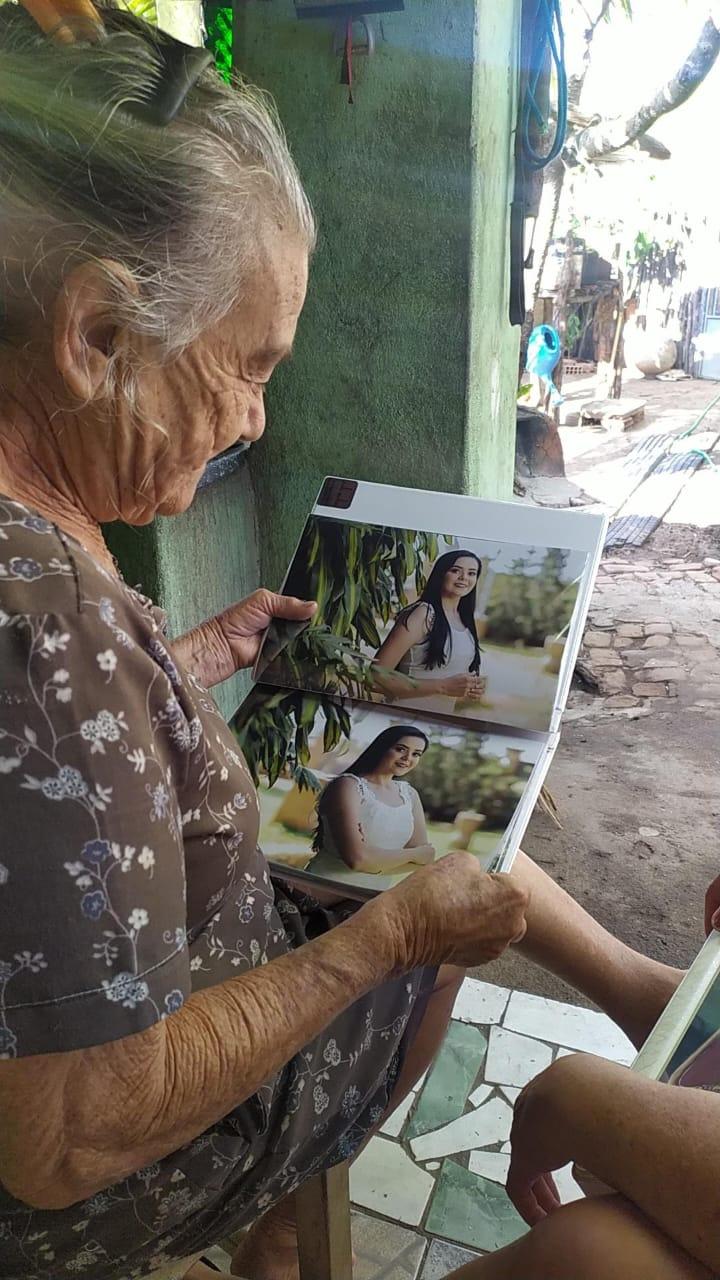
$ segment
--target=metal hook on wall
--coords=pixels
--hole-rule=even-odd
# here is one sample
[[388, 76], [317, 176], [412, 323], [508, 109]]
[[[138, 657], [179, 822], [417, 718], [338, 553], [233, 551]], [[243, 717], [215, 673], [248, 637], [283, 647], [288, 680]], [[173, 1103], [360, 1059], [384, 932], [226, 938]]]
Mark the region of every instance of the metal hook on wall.
[[[371, 21], [364, 14], [344, 22], [337, 22], [333, 36], [333, 55], [338, 56], [345, 51], [349, 29], [352, 40], [352, 55], [360, 55], [371, 56], [375, 51], [376, 38], [375, 29]], [[355, 32], [355, 27], [360, 27], [364, 37], [356, 41]]]

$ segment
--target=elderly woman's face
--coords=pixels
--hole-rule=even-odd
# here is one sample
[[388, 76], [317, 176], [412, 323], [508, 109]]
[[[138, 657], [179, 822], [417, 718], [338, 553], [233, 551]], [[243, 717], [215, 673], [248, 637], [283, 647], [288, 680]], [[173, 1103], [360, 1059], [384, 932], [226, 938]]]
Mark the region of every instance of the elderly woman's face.
[[117, 404], [112, 422], [92, 431], [87, 420], [93, 412], [80, 411], [77, 431], [66, 436], [66, 462], [78, 480], [87, 507], [99, 520], [121, 517], [129, 523], [143, 524], [158, 514], [170, 515], [185, 510], [192, 500], [198, 482], [209, 459], [240, 440], [255, 441], [265, 427], [264, 390], [277, 364], [290, 353], [307, 285], [307, 252], [294, 240], [278, 235], [243, 302], [218, 325], [208, 330], [180, 356], [166, 365], [153, 364], [151, 351], [139, 378], [138, 415], [134, 416], [124, 401]]

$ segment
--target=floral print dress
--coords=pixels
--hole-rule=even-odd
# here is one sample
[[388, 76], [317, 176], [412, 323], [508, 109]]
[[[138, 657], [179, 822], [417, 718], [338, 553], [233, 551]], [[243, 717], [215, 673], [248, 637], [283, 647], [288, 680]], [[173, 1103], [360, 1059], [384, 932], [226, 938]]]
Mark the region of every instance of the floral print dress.
[[[133, 1035], [176, 1013], [188, 996], [282, 955], [333, 926], [339, 915], [271, 880], [257, 842], [258, 800], [234, 738], [207, 692], [173, 660], [160, 611], [97, 564], [76, 542], [24, 506], [0, 499], [0, 1057], [76, 1050]], [[196, 1252], [250, 1222], [312, 1174], [351, 1155], [384, 1113], [411, 1030], [419, 1019], [432, 974], [419, 973], [388, 983], [350, 1008], [248, 1100], [183, 1148], [75, 1206], [55, 1212], [32, 1209], [3, 1190], [0, 1155], [0, 1280], [35, 1280], [85, 1275], [96, 1280], [138, 1280], [168, 1263]]]

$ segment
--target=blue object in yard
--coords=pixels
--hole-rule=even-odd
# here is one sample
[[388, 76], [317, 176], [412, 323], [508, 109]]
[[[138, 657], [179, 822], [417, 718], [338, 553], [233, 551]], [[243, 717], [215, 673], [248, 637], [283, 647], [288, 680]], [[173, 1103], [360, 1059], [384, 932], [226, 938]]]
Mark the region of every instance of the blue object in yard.
[[544, 324], [535, 327], [532, 331], [528, 342], [527, 369], [532, 375], [546, 380], [550, 394], [550, 401], [553, 406], [562, 403], [562, 397], [554, 384], [552, 375], [561, 357], [562, 351], [559, 333], [552, 327]]

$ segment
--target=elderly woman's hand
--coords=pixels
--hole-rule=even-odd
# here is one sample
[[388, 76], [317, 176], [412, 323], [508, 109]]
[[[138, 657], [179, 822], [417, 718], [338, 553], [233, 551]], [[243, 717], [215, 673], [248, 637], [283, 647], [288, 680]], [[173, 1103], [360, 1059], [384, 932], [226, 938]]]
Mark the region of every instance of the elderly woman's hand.
[[172, 646], [181, 663], [208, 689], [228, 678], [238, 670], [251, 667], [257, 658], [263, 634], [274, 617], [299, 622], [310, 621], [317, 608], [316, 603], [274, 593], [263, 587], [176, 640]]
[[460, 852], [447, 855], [433, 865], [423, 867], [372, 902], [371, 907], [377, 918], [385, 918], [387, 929], [395, 938], [400, 971], [410, 971], [421, 966], [447, 963], [473, 968], [499, 957], [508, 946], [521, 940], [526, 930], [525, 915], [529, 897], [520, 882], [508, 874], [486, 874], [475, 855]]

